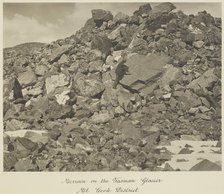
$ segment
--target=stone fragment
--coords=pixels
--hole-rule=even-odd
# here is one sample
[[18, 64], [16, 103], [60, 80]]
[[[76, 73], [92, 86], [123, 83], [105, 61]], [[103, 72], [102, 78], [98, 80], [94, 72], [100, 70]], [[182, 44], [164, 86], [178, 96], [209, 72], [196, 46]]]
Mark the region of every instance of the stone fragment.
[[130, 87], [135, 90], [140, 90], [144, 88], [148, 87], [148, 83], [153, 81], [154, 80], [162, 74], [164, 70], [163, 67], [165, 66], [169, 59], [167, 56], [158, 56], [153, 54], [148, 56], [145, 56], [137, 54], [133, 54], [132, 56], [128, 57], [128, 58], [125, 64], [128, 68], [128, 72], [127, 75], [124, 75], [123, 79], [120, 80], [120, 83]]
[[153, 8], [151, 11], [153, 13], [162, 13], [160, 14], [164, 13], [168, 13], [173, 10], [177, 8], [171, 3], [167, 2], [165, 3], [161, 3]]
[[103, 36], [95, 35], [92, 40], [91, 45], [91, 47], [92, 49], [96, 49], [100, 51], [104, 54], [105, 54], [105, 57], [109, 55], [111, 53], [112, 43], [110, 39], [106, 36]]
[[45, 83], [46, 90], [47, 94], [51, 93], [52, 92], [58, 87], [60, 87], [65, 86], [69, 84], [69, 77], [62, 73], [57, 75], [53, 75], [50, 77], [46, 78]]
[[191, 168], [190, 171], [221, 171], [221, 167], [215, 163], [212, 162], [206, 159], [203, 160]]
[[12, 153], [4, 153], [4, 157], [3, 160], [4, 158], [3, 163], [4, 171], [10, 171], [14, 166], [18, 160], [17, 159]]
[[108, 21], [113, 19], [113, 16], [110, 11], [108, 11], [101, 9], [94, 9], [91, 11], [93, 20], [98, 24], [99, 23], [101, 23], [102, 25], [103, 21]]
[[83, 96], [89, 97], [96, 98], [103, 92], [105, 88], [102, 82], [99, 81], [95, 79], [93, 79], [89, 77], [82, 74], [76, 74], [75, 79], [73, 83], [73, 88], [74, 88], [76, 93]]
[[12, 121], [7, 121], [6, 124], [6, 129], [4, 130], [9, 131], [14, 131], [22, 129], [26, 129], [30, 127], [31, 126], [27, 123], [26, 122], [14, 119], [10, 120]]
[[158, 84], [159, 82], [159, 86], [161, 89], [165, 89], [169, 88], [169, 86], [170, 82], [171, 82], [177, 79], [178, 75], [180, 74], [180, 70], [172, 65], [168, 65], [167, 64], [166, 69], [163, 75], [159, 79]]
[[68, 53], [66, 52], [70, 52], [69, 51], [72, 46], [70, 45], [64, 45], [59, 47], [55, 49], [54, 49], [49, 57], [49, 62], [52, 63], [57, 61], [62, 55]]
[[29, 71], [23, 72], [18, 75], [18, 79], [19, 83], [23, 86], [27, 86], [34, 85], [36, 83], [37, 79], [37, 78], [34, 72], [30, 70]]
[[93, 113], [95, 114], [91, 117], [91, 121], [95, 124], [100, 124], [107, 123], [111, 118], [111, 114], [110, 116], [109, 112], [104, 112], [106, 113]]
[[182, 148], [178, 154], [191, 154], [193, 151], [187, 148], [183, 148], [183, 150]]
[[216, 75], [214, 73], [214, 68], [207, 70], [202, 76], [196, 79], [195, 79], [190, 83], [189, 83], [187, 87], [194, 90], [195, 91], [202, 89], [206, 89], [212, 86], [212, 84], [216, 82], [218, 79]]
[[37, 65], [35, 69], [35, 74], [39, 76], [44, 76], [48, 71], [48, 70], [47, 66], [43, 65]]
[[202, 48], [203, 44], [204, 46], [204, 42], [202, 41], [195, 41], [197, 42], [193, 42], [193, 45], [194, 47], [199, 49]]
[[127, 23], [129, 19], [129, 16], [121, 12], [120, 12], [116, 14], [113, 20], [115, 23], [120, 23], [118, 24], [123, 23]]
[[150, 3], [146, 3], [146, 4], [140, 6], [138, 10], [134, 12], [134, 15], [138, 15], [142, 16], [144, 14], [149, 14], [149, 13], [152, 9]]
[[37, 165], [33, 164], [32, 160], [27, 158], [28, 159], [22, 159], [18, 161], [15, 165], [15, 170], [17, 171], [21, 171], [19, 172], [24, 171], [37, 171], [38, 169], [37, 170]]

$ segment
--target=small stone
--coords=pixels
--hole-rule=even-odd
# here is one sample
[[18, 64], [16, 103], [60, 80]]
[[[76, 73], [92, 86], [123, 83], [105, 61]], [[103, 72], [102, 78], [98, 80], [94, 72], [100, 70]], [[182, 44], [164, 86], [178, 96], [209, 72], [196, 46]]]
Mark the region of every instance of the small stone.
[[51, 139], [56, 140], [61, 136], [61, 131], [59, 129], [55, 128], [54, 128], [49, 131], [49, 135]]
[[124, 114], [125, 112], [125, 110], [120, 106], [119, 106], [115, 108], [114, 113], [115, 111], [115, 116], [119, 116]]
[[197, 42], [193, 42], [193, 46], [196, 48], [200, 48], [198, 49], [202, 48], [203, 44], [204, 46], [204, 42], [202, 41], [195, 41]]
[[171, 98], [171, 93], [169, 93], [164, 95], [163, 94], [163, 98], [166, 100], [167, 100]]
[[78, 143], [75, 145], [75, 149], [78, 151], [84, 151], [88, 153], [92, 153], [93, 152], [93, 148], [92, 148], [89, 146]]
[[44, 76], [48, 71], [48, 70], [47, 66], [43, 65], [37, 65], [35, 69], [35, 74], [39, 76]]
[[140, 124], [142, 123], [138, 120], [135, 120], [131, 121], [132, 124], [136, 126], [142, 125]]
[[193, 151], [187, 148], [183, 148], [183, 150], [182, 148], [178, 154], [191, 154]]
[[111, 118], [110, 114], [108, 113], [110, 112], [107, 112], [103, 113], [98, 113], [100, 114], [94, 113], [95, 114], [91, 117], [91, 121], [95, 124], [100, 124], [107, 123]]
[[188, 112], [191, 114], [194, 114], [198, 112], [199, 110], [199, 108], [197, 107], [195, 108], [190, 108]]

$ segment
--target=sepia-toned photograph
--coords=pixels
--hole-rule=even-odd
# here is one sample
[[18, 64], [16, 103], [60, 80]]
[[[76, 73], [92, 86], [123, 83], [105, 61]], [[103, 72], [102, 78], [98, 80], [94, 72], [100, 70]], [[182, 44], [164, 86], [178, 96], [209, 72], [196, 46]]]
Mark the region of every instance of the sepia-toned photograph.
[[139, 171], [153, 172], [182, 171], [222, 171], [222, 129], [221, 100], [222, 38], [221, 3], [151, 2], [128, 2], [58, 3], [54, 2], [42, 3], [3, 3], [3, 149], [3, 172], [10, 172], [46, 172]]

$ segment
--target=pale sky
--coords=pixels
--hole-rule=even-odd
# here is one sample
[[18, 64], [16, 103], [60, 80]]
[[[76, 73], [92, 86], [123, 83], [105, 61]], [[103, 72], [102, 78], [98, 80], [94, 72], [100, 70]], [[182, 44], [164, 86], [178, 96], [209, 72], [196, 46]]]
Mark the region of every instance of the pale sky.
[[[138, 9], [140, 5], [145, 4], [141, 2], [142, 3], [3, 3], [3, 47], [8, 47], [17, 45], [22, 43], [29, 42], [40, 42], [49, 43], [52, 41], [70, 36], [80, 29], [91, 16], [91, 9], [103, 9], [111, 11], [114, 16], [119, 12], [123, 12], [131, 16], [134, 11]], [[174, 3], [178, 10], [182, 10], [185, 14], [196, 14], [201, 11], [205, 10], [213, 16], [216, 17], [221, 17], [221, 3]], [[158, 3], [150, 3], [152, 7]]]

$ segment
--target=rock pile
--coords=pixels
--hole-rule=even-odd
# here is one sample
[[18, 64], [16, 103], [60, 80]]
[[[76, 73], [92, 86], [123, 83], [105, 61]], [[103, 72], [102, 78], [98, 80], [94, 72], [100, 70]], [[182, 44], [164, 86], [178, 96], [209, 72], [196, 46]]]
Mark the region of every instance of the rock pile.
[[[92, 10], [92, 16], [81, 29], [71, 36], [45, 45], [38, 50], [28, 54], [19, 54], [15, 51], [4, 52], [4, 171], [92, 171], [107, 170], [124, 171], [131, 170], [144, 171], [167, 170], [160, 167], [164, 162], [171, 160], [171, 153], [165, 147], [161, 149], [156, 147], [168, 145], [174, 140], [180, 140], [188, 136], [199, 141], [216, 140], [221, 142], [221, 19], [213, 17], [205, 11], [200, 12], [196, 15], [186, 15], [180, 11], [173, 11], [176, 7], [170, 3], [162, 3], [152, 9], [149, 3], [142, 6], [130, 16], [122, 13], [113, 16], [110, 11], [98, 9]], [[125, 64], [128, 70], [120, 80], [116, 88], [112, 88], [116, 77], [116, 69], [122, 59], [122, 52], [128, 53]], [[221, 149], [220, 142], [217, 146]]]

